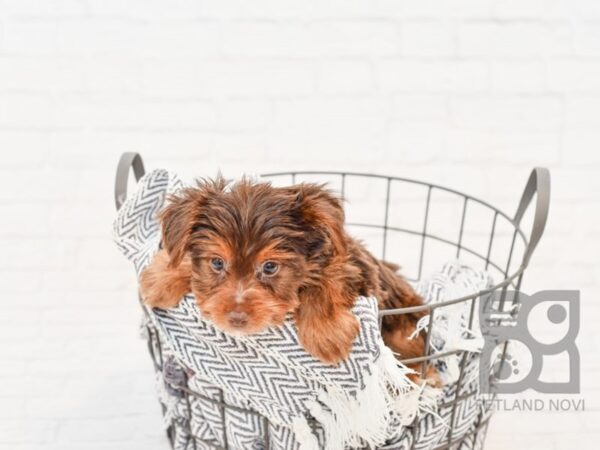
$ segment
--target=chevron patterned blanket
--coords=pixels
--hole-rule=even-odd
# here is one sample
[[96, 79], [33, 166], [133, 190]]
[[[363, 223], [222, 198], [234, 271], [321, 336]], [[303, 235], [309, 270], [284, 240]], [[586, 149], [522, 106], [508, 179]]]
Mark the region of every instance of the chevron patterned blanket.
[[[299, 345], [293, 321], [248, 337], [231, 336], [214, 327], [211, 322], [202, 318], [190, 294], [175, 309], [147, 311], [148, 326], [158, 331], [161, 347], [166, 348], [162, 371], [157, 373], [160, 399], [166, 408], [165, 422], [176, 423], [174, 441], [176, 450], [214, 446], [244, 449], [263, 448], [266, 439], [272, 449], [316, 449], [373, 448], [394, 443], [393, 448], [408, 448], [416, 437], [407, 427], [420, 410], [428, 420], [418, 431], [429, 430], [431, 435], [418, 436], [419, 441], [427, 444], [442, 438], [448, 420], [434, 410], [440, 391], [416, 386], [405, 377], [409, 370], [398, 363], [389, 349], [384, 346], [379, 333], [377, 303], [374, 298], [358, 298], [353, 311], [362, 327], [348, 360], [337, 366], [324, 365], [303, 350]], [[134, 265], [138, 275], [149, 262], [160, 245], [160, 226], [156, 218], [167, 196], [185, 186], [177, 176], [165, 170], [155, 170], [142, 177], [135, 193], [122, 205], [114, 224], [114, 240], [121, 251]], [[488, 282], [486, 276], [454, 263], [445, 267], [438, 277], [417, 287], [425, 297], [443, 301], [443, 293], [456, 293], [439, 287], [449, 283], [457, 289], [478, 289]], [[433, 335], [433, 342], [441, 352], [451, 346], [478, 347], [471, 337], [463, 342], [464, 329], [450, 330], [450, 323], [465, 323], [466, 312], [457, 310], [449, 315], [437, 315], [435, 324], [455, 338]], [[471, 404], [459, 418], [466, 431], [482, 413], [477, 405]], [[448, 381], [453, 381], [457, 361], [447, 357], [440, 366]], [[190, 400], [181, 390], [171, 388], [182, 384], [180, 378], [186, 380], [189, 388], [201, 395]], [[465, 372], [471, 388], [476, 388], [476, 363]], [[225, 411], [210, 399], [233, 406]], [[444, 391], [443, 396], [455, 395], [451, 388]], [[246, 408], [261, 414], [248, 413]]]
[[[418, 395], [419, 389], [406, 376], [409, 370], [395, 359], [391, 351], [384, 345], [379, 331], [377, 301], [373, 298], [358, 298], [353, 311], [360, 324], [360, 331], [348, 358], [336, 366], [325, 364], [306, 352], [300, 344], [294, 322], [290, 318], [282, 327], [272, 327], [260, 333], [246, 336], [233, 336], [225, 333], [203, 318], [191, 294], [182, 299], [178, 307], [168, 310], [153, 309], [151, 317], [178, 359], [201, 377], [235, 396], [240, 401], [266, 417], [274, 425], [290, 429], [302, 449], [318, 449], [324, 444], [309, 426], [309, 418], [316, 420], [323, 432], [322, 437], [330, 450], [343, 449], [348, 446], [375, 446], [385, 443], [392, 429], [412, 421], [425, 397]], [[182, 182], [174, 175], [164, 170], [155, 170], [140, 180], [136, 194], [129, 198], [120, 210], [114, 228], [116, 242], [125, 255], [133, 261], [139, 274], [159, 247], [160, 233], [157, 215], [165, 200], [165, 195], [182, 187]]]

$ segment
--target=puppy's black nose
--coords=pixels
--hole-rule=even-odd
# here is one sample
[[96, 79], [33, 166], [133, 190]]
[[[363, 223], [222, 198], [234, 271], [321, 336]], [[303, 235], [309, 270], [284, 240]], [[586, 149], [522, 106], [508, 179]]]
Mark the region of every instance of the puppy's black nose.
[[248, 317], [247, 313], [243, 312], [241, 312], [233, 311], [229, 313], [229, 321], [232, 326], [238, 328], [244, 327], [248, 322]]

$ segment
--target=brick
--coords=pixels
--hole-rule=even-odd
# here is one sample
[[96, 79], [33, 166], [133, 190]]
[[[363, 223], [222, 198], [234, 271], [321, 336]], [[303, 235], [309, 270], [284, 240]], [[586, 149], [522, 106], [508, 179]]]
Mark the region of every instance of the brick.
[[[83, 179], [82, 175], [90, 175], [90, 168], [107, 173], [116, 170], [115, 166], [122, 152], [140, 150], [145, 146], [144, 138], [148, 135], [139, 132], [139, 130], [98, 130], [74, 129], [60, 129], [52, 132], [49, 137], [50, 155], [46, 160], [47, 167], [52, 171], [64, 170], [71, 174], [75, 173], [75, 179]], [[92, 190], [96, 196], [105, 195], [106, 190], [111, 189], [110, 182], [105, 178], [101, 178], [102, 188], [92, 187], [86, 183], [79, 185], [83, 195], [89, 195]], [[80, 197], [78, 189], [70, 198], [76, 199]]]
[[[110, 389], [110, 396], [103, 392], [91, 396], [89, 390], [93, 390], [93, 386], [89, 385], [85, 388], [88, 392], [67, 391], [68, 395], [32, 398], [26, 401], [26, 410], [29, 416], [38, 419], [61, 418], [61, 426], [66, 426], [64, 433], [72, 430], [66, 424], [75, 419], [87, 419], [91, 422], [96, 421], [109, 426], [103, 436], [96, 435], [94, 431], [85, 426], [89, 441], [94, 442], [129, 439], [133, 433], [126, 434], [121, 430], [115, 430], [112, 419], [117, 418], [123, 419], [123, 416], [133, 416], [135, 421], [135, 417], [140, 411], [145, 409], [151, 411], [155, 410], [157, 401], [152, 397], [153, 393], [149, 391], [146, 396], [134, 396], [127, 392], [123, 392], [116, 389]], [[85, 440], [80, 433], [77, 433], [58, 438], [72, 442]]]
[[141, 0], [134, 0], [127, 2], [123, 2], [119, 0], [90, 0], [87, 4], [91, 15], [98, 17], [111, 17], [120, 16], [146, 20], [167, 20], [196, 19], [200, 17], [200, 13], [203, 9], [203, 5], [193, 0], [177, 0], [170, 3], [169, 8], [165, 8], [160, 2], [153, 1], [149, 2]]
[[373, 91], [374, 85], [373, 74], [371, 66], [368, 62], [362, 61], [332, 61], [330, 62], [322, 63], [319, 67], [317, 78], [317, 91], [327, 94], [363, 94]]
[[460, 0], [444, 3], [437, 2], [436, 0], [425, 0], [417, 2], [407, 0], [402, 2], [402, 16], [408, 18], [438, 18], [442, 17], [463, 18], [471, 19], [474, 18], [486, 18], [490, 16], [490, 0]]
[[0, 148], [2, 151], [0, 154], [0, 163], [2, 167], [23, 168], [37, 168], [41, 166], [46, 158], [45, 151], [47, 147], [48, 133], [28, 131], [0, 130]]
[[54, 212], [51, 206], [42, 204], [38, 206], [32, 212], [32, 206], [25, 204], [14, 204], [4, 205], [0, 204], [0, 217], [11, 218], [7, 220], [0, 221], [0, 235], [7, 237], [50, 237], [52, 235], [47, 227], [41, 227], [35, 217], [48, 217]]
[[596, 21], [592, 22], [583, 22], [573, 29], [574, 34], [573, 38], [574, 44], [574, 53], [579, 56], [590, 57], [597, 57], [600, 53], [600, 31]]
[[[24, 168], [17, 170], [11, 170], [8, 167], [4, 168], [0, 168], [0, 178], [8, 188], [0, 191], [0, 200], [6, 202], [25, 201], [29, 202], [42, 201], [58, 201], [65, 202], [74, 197], [78, 182], [78, 176], [77, 172], [70, 171], [63, 168], [59, 168], [51, 170], [44, 168]], [[30, 208], [29, 213], [32, 219], [36, 217], [35, 208]]]
[[[276, 157], [282, 162], [294, 162], [318, 159], [322, 161], [339, 161], [341, 157], [346, 161], [372, 161], [380, 157], [380, 147], [385, 130], [385, 118], [389, 113], [391, 105], [386, 100], [340, 99], [333, 98], [329, 100], [313, 100], [281, 101], [276, 103], [274, 113], [275, 119], [274, 124], [275, 130], [269, 143], [272, 158]], [[343, 155], [333, 150], [336, 148], [344, 149]], [[346, 132], [352, 128], [357, 132], [350, 135]]]
[[137, 419], [131, 417], [124, 416], [115, 418], [78, 420], [74, 419], [63, 422], [60, 427], [58, 437], [59, 441], [76, 442], [101, 442], [120, 441], [129, 438], [136, 427]]
[[76, 259], [79, 263], [92, 270], [97, 269], [106, 269], [114, 267], [114, 262], [116, 258], [121, 256], [119, 251], [110, 239], [106, 237], [107, 238], [97, 238], [93, 239], [87, 238], [79, 242]]
[[585, 166], [575, 167], [563, 166], [565, 167], [556, 168], [552, 170], [553, 180], [553, 197], [558, 201], [582, 201], [597, 200], [600, 195], [600, 178], [596, 176], [597, 171], [594, 167]]
[[449, 56], [454, 54], [456, 50], [455, 48], [454, 29], [448, 21], [410, 21], [402, 24], [401, 31], [401, 52], [403, 56], [413, 56], [424, 57], [437, 56]]
[[458, 51], [461, 56], [480, 57], [486, 56], [501, 57], [530, 58], [540, 57], [548, 55], [560, 55], [570, 52], [570, 44], [568, 31], [563, 25], [548, 26], [535, 22], [511, 22], [493, 23], [481, 21], [463, 23], [458, 29]]
[[221, 95], [244, 96], [309, 94], [314, 91], [314, 69], [309, 62], [301, 61], [251, 61], [216, 61], [197, 64], [189, 61], [184, 63], [168, 64], [147, 63], [143, 65], [142, 80], [144, 92], [148, 95], [164, 95], [172, 97], [180, 97], [201, 96], [210, 93], [217, 96]]
[[590, 128], [592, 129], [600, 123], [600, 117], [597, 113], [600, 109], [600, 96], [596, 95], [579, 95], [574, 94], [566, 96], [565, 107], [565, 119], [568, 132], [571, 128], [575, 131], [580, 128]]
[[220, 18], [225, 19], [289, 20], [293, 19], [300, 20], [341, 18], [346, 19], [356, 19], [373, 18], [378, 19], [385, 15], [385, 17], [402, 17], [402, 3], [392, 0], [377, 0], [370, 4], [358, 1], [334, 0], [324, 4], [315, 0], [310, 0], [301, 3], [287, 4], [279, 3], [268, 0], [258, 0], [251, 6], [240, 0], [215, 4], [211, 3], [202, 4], [200, 13], [202, 17]]
[[[215, 143], [215, 134], [211, 132], [185, 130], [177, 131], [161, 130], [161, 131], [142, 133], [135, 148], [143, 149], [144, 153], [148, 155], [149, 160], [153, 167], [171, 168], [169, 161], [176, 163], [185, 163], [189, 169], [195, 170], [197, 175], [198, 170], [203, 170], [204, 166], [210, 162], [214, 151]], [[115, 140], [119, 137], [115, 136]]]
[[125, 96], [106, 98], [106, 96], [86, 95], [75, 94], [64, 98], [55, 108], [54, 120], [57, 127], [67, 129], [83, 129], [88, 126], [94, 129], [131, 129], [143, 126], [143, 116], [135, 111], [143, 111], [138, 100]]
[[488, 90], [490, 82], [489, 68], [485, 63], [478, 61], [471, 61], [466, 60], [462, 61], [456, 61], [451, 63], [447, 69], [441, 68], [447, 78], [447, 89], [451, 92], [465, 93], [480, 92]]
[[[105, 181], [104, 185], [106, 189], [101, 194], [99, 191], [95, 197], [88, 197], [88, 202], [96, 202], [101, 203], [97, 206], [85, 202], [66, 205], [60, 208], [54, 208], [52, 212], [47, 218], [48, 222], [47, 227], [53, 237], [58, 238], [74, 239], [78, 240], [83, 237], [96, 238], [102, 238], [110, 245], [108, 233], [112, 230], [112, 221], [116, 216], [115, 208], [112, 202], [112, 192], [110, 183]], [[96, 214], [102, 214], [102, 217], [106, 217], [106, 221], [98, 221]]]
[[429, 61], [417, 61], [410, 59], [386, 59], [376, 64], [376, 72], [380, 88], [385, 92], [471, 92], [481, 92], [489, 86], [489, 76], [488, 69], [485, 63], [476, 61], [453, 61], [449, 62]]
[[554, 0], [551, 4], [554, 8], [556, 13], [561, 17], [567, 17], [575, 15], [582, 18], [589, 19], [596, 19], [600, 18], [600, 7], [597, 2], [590, 0], [576, 0], [574, 3], [567, 0]]
[[494, 0], [492, 3], [492, 12], [493, 16], [503, 19], [535, 19], [543, 16], [547, 2], [544, 0]]
[[61, 58], [45, 56], [15, 56], [11, 57], [0, 57], [0, 86], [3, 91], [13, 90], [51, 92], [80, 90], [84, 88], [85, 78], [85, 63], [81, 60], [70, 58]]
[[398, 55], [400, 50], [400, 28], [397, 23], [385, 21], [373, 21], [355, 22], [323, 20], [308, 25], [306, 34], [307, 38], [307, 46], [311, 54], [315, 56], [353, 56], [376, 55]]
[[[263, 132], [250, 132], [248, 133], [219, 133], [215, 135], [214, 146], [215, 154], [219, 155], [219, 160], [221, 164], [225, 164], [231, 161], [239, 161], [240, 155], [246, 154], [252, 155], [259, 160], [266, 158], [267, 152], [267, 139]], [[210, 176], [217, 175], [211, 172]]]
[[400, 121], [407, 120], [433, 120], [440, 121], [447, 120], [447, 108], [446, 99], [442, 96], [434, 94], [412, 94], [408, 93], [395, 95], [393, 104], [392, 119]]
[[545, 131], [555, 130], [561, 122], [563, 106], [559, 98], [551, 96], [512, 97], [496, 96], [456, 96], [451, 99], [450, 108], [453, 121], [457, 126], [484, 131]]
[[491, 88], [493, 92], [508, 93], [544, 93], [547, 89], [547, 71], [544, 63], [533, 61], [528, 61], [524, 62], [518, 61], [502, 61], [491, 63]]
[[4, 127], [14, 129], [32, 129], [37, 131], [50, 128], [53, 124], [52, 113], [53, 106], [50, 96], [45, 94], [40, 95], [11, 93], [9, 94], [2, 94], [0, 104], [0, 127]]
[[148, 36], [149, 28], [141, 21], [111, 18], [102, 19], [87, 17], [79, 20], [61, 21], [56, 30], [57, 51], [61, 54], [70, 55], [126, 55], [137, 54]]
[[264, 20], [266, 21], [245, 20], [241, 21], [230, 21], [224, 27], [222, 35], [223, 43], [223, 55], [246, 58], [251, 57], [281, 57], [285, 58], [306, 56], [310, 54], [310, 46], [306, 45], [311, 36], [305, 24], [297, 22]]
[[587, 166], [595, 165], [600, 166], [600, 153], [598, 150], [600, 147], [600, 132], [592, 129], [572, 129], [565, 131], [563, 139], [563, 159], [565, 163], [570, 165]]
[[152, 23], [140, 30], [143, 40], [143, 44], [134, 46], [144, 57], [163, 58], [166, 54], [170, 57], [187, 57], [191, 58], [206, 57], [216, 57], [223, 54], [222, 43], [223, 35], [219, 21], [203, 20], [197, 20], [191, 21], [185, 21]]
[[115, 292], [119, 292], [124, 289], [132, 289], [135, 293], [135, 284], [136, 280], [134, 272], [130, 270], [131, 268], [123, 258], [115, 260], [115, 264], [111, 270], [107, 269], [97, 269], [92, 271], [88, 270], [83, 271], [69, 270], [57, 271], [55, 266], [48, 270], [44, 271], [42, 282], [43, 290], [56, 296], [58, 292], [66, 295], [70, 292], [82, 292], [90, 290], [98, 292], [103, 292], [109, 295]]
[[600, 62], [589, 60], [557, 59], [549, 61], [548, 66], [548, 82], [551, 89], [562, 92], [597, 92], [600, 88]]
[[440, 158], [456, 162], [465, 161], [484, 163], [493, 161], [500, 162], [505, 161], [507, 153], [511, 155], [511, 161], [516, 164], [555, 165], [560, 161], [560, 136], [558, 132], [535, 132], [512, 130], [496, 131], [484, 130], [476, 131], [460, 127], [451, 129], [448, 134], [447, 141], [447, 149]]
[[10, 18], [30, 18], [33, 16], [41, 18], [56, 17], [79, 17], [86, 13], [86, 8], [84, 4], [77, 0], [47, 0], [43, 1], [35, 0], [4, 0], [2, 5], [3, 13]]
[[[131, 291], [124, 289], [108, 293], [104, 291], [87, 290], [71, 291], [65, 290], [61, 303], [63, 306], [76, 305], [83, 303], [92, 307], [114, 307], [127, 305], [131, 303], [135, 304], [137, 300], [137, 294], [135, 290]], [[122, 269], [123, 273], [128, 273], [131, 278], [135, 281], [135, 274], [131, 271], [126, 270], [131, 268], [123, 264]], [[52, 296], [48, 299], [52, 302]]]
[[3, 275], [0, 279], [0, 292], [11, 295], [19, 293], [21, 297], [25, 293], [38, 292], [41, 286], [42, 272], [36, 271], [29, 269], [14, 270], [2, 269]]
[[405, 122], [391, 125], [387, 145], [386, 160], [392, 162], [400, 162], [408, 164], [413, 163], [424, 163], [434, 161], [438, 155], [442, 153], [444, 146], [446, 134], [446, 130], [444, 126], [438, 123], [433, 122], [419, 122], [407, 121]]
[[263, 99], [256, 100], [234, 99], [225, 99], [219, 101], [216, 107], [218, 112], [218, 120], [217, 129], [221, 131], [239, 131], [265, 129], [272, 119], [271, 108], [270, 102]]
[[204, 130], [214, 128], [216, 119], [215, 109], [210, 102], [200, 101], [164, 101], [160, 100], [142, 101], [124, 96], [111, 98], [92, 96], [79, 96], [63, 101], [56, 111], [55, 120], [58, 126], [64, 128], [82, 128], [87, 126], [103, 130], [121, 130], [144, 129], [170, 130], [193, 129]]
[[[133, 355], [116, 352], [110, 355], [103, 356], [99, 355], [82, 358], [80, 354], [76, 357], [65, 357], [61, 358], [51, 357], [35, 359], [29, 362], [29, 371], [39, 376], [46, 376], [53, 377], [68, 374], [75, 378], [83, 379], [94, 376], [95, 372], [97, 376], [106, 377], [114, 373], [117, 366], [120, 374], [139, 373], [143, 368], [148, 369], [151, 365], [147, 355], [140, 351]], [[127, 336], [126, 331], [131, 329], [131, 323], [124, 325], [118, 323], [110, 325], [90, 321], [84, 324], [61, 324], [62, 329], [71, 332], [77, 332], [81, 339], [98, 339], [118, 333], [122, 336]], [[47, 339], [55, 338], [56, 332], [52, 333], [43, 329], [42, 338]], [[143, 365], [146, 361], [149, 365]]]
[[43, 443], [53, 441], [58, 426], [57, 421], [49, 420], [38, 420], [24, 421], [12, 419], [0, 421], [0, 435], [3, 443], [21, 444], [28, 443]]
[[3, 406], [0, 410], [0, 418], [3, 420], [8, 419], [24, 421], [25, 417], [25, 404], [24, 399], [16, 397], [2, 397], [2, 404]]
[[29, 20], [16, 20], [6, 21], [3, 25], [3, 32], [2, 47], [4, 53], [16, 55], [50, 55], [55, 54], [58, 47], [58, 22], [50, 20], [36, 19]]
[[34, 340], [40, 336], [40, 330], [38, 325], [31, 323], [26, 325], [20, 324], [19, 325], [11, 324], [1, 327], [0, 332], [0, 341], [4, 343], [2, 344], [7, 346], [7, 342], [11, 344], [15, 342], [22, 341], [26, 342]]
[[[50, 393], [64, 392], [65, 377], [40, 377], [27, 373], [28, 374], [17, 376], [4, 376], [1, 378], [2, 382], [0, 385], [0, 394], [3, 399], [8, 399], [23, 400], [23, 408], [26, 409], [26, 405], [27, 399], [34, 397], [39, 397], [44, 398]], [[34, 343], [28, 343], [28, 349], [40, 350], [42, 348]], [[16, 347], [16, 344], [11, 345]], [[32, 356], [35, 353], [31, 352]]]
[[444, 77], [441, 71], [443, 67], [443, 63], [433, 62], [426, 62], [416, 61], [409, 59], [386, 59], [376, 63], [377, 82], [383, 92], [437, 92], [445, 90], [446, 85]]
[[3, 238], [0, 241], [5, 253], [5, 257], [0, 264], [3, 269], [46, 269], [52, 267], [58, 268], [68, 266], [72, 264], [76, 245], [74, 241], [66, 239], [55, 239], [51, 240], [40, 238], [33, 239], [20, 237], [11, 239]]
[[[177, 8], [167, 14], [174, 17], [177, 16], [184, 18], [192, 16], [222, 19], [275, 19], [306, 18], [314, 16], [314, 4], [312, 0], [300, 4], [286, 5], [272, 2], [268, 0], [258, 0], [252, 5], [248, 5], [246, 2], [239, 0], [215, 3], [211, 2], [198, 4], [188, 0], [178, 1]], [[155, 7], [152, 13], [160, 18], [164, 13], [165, 7]]]
[[215, 128], [217, 118], [216, 109], [211, 102], [201, 101], [183, 101], [179, 102], [159, 101], [149, 101], [144, 103], [140, 106], [143, 112], [142, 117], [142, 123], [144, 128], [157, 129], [167, 129], [210, 130]]
[[109, 55], [99, 55], [92, 58], [85, 58], [83, 64], [85, 76], [85, 92], [117, 93], [135, 93], [139, 92], [139, 81], [141, 74], [141, 63], [139, 59], [133, 59], [127, 56]]
[[3, 360], [3, 369], [5, 373], [9, 373], [12, 375], [21, 376], [25, 374], [26, 370], [26, 361], [22, 360], [13, 359]]

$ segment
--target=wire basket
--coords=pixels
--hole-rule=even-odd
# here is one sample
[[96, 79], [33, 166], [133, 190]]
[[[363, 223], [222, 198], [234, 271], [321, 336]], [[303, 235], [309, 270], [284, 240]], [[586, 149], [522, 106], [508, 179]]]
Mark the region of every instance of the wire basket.
[[[412, 438], [409, 448], [462, 449], [482, 448], [491, 415], [491, 408], [483, 409], [468, 430], [455, 430], [455, 418], [463, 405], [480, 392], [464, 384], [466, 363], [475, 357], [474, 353], [464, 350], [436, 353], [432, 352], [430, 341], [435, 311], [463, 302], [468, 305], [471, 326], [483, 295], [496, 294], [500, 297], [500, 310], [518, 311], [514, 307], [519, 301], [519, 296], [510, 294], [520, 289], [524, 272], [543, 233], [549, 209], [550, 176], [547, 169], [535, 168], [531, 173], [513, 217], [488, 203], [472, 196], [435, 184], [404, 178], [361, 173], [313, 171], [270, 173], [262, 176], [276, 185], [287, 185], [305, 181], [327, 183], [329, 188], [337, 191], [346, 202], [347, 227], [350, 233], [362, 239], [374, 254], [387, 261], [401, 263], [404, 275], [411, 281], [417, 281], [449, 257], [465, 260], [472, 266], [487, 270], [497, 282], [489, 289], [464, 296], [422, 306], [380, 311], [380, 321], [384, 316], [427, 311], [430, 316], [425, 356], [402, 360], [406, 364], [422, 364], [423, 370], [438, 359], [453, 354], [458, 355], [460, 372], [455, 385], [450, 387], [453, 397], [442, 405], [450, 411], [450, 421], [442, 441], [429, 448], [419, 444], [420, 428], [424, 422], [422, 417], [417, 417], [410, 427]], [[256, 412], [226, 403], [222, 392], [217, 400], [194, 391], [188, 384], [188, 375], [184, 369], [177, 380], [165, 380], [169, 387], [187, 400], [189, 417], [181, 423], [170, 423], [166, 433], [175, 448], [175, 426], [187, 427], [192, 449], [210, 448], [233, 449], [227, 442], [227, 433], [223, 431], [222, 445], [206, 442], [192, 434], [190, 427], [191, 417], [190, 399], [195, 397], [214, 404], [220, 409], [224, 422], [228, 411], [254, 415], [263, 425], [264, 437], [257, 448], [270, 449], [268, 420]], [[116, 209], [125, 201], [130, 168], [138, 181], [144, 173], [143, 162], [137, 153], [124, 153], [118, 166], [115, 188]], [[160, 336], [149, 320], [145, 324], [149, 350], [157, 372], [167, 371]], [[489, 383], [498, 378], [505, 360], [508, 341], [504, 342], [499, 361]], [[531, 221], [531, 231], [526, 234], [524, 217]], [[535, 196], [535, 207], [527, 214]]]

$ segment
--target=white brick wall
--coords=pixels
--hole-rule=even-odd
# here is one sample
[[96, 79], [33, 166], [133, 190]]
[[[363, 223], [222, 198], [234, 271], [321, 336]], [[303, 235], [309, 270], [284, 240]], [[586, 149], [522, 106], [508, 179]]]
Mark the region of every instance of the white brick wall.
[[132, 269], [110, 242], [114, 167], [121, 151], [142, 151], [148, 167], [169, 167], [187, 177], [216, 174], [219, 168], [228, 176], [277, 170], [314, 168], [371, 171], [430, 180], [478, 195], [512, 212], [531, 166], [546, 165], [553, 173], [553, 200], [549, 225], [527, 276], [525, 289], [581, 288], [584, 314], [580, 339], [587, 414], [504, 413], [494, 420], [488, 448], [594, 448], [600, 437], [600, 367], [595, 330], [600, 311], [595, 295], [600, 294], [600, 155], [600, 3], [595, 0], [470, 0], [282, 1], [0, 0], [0, 271], [0, 450], [167, 449], [154, 396], [151, 367], [142, 341], [137, 338], [138, 311]]

